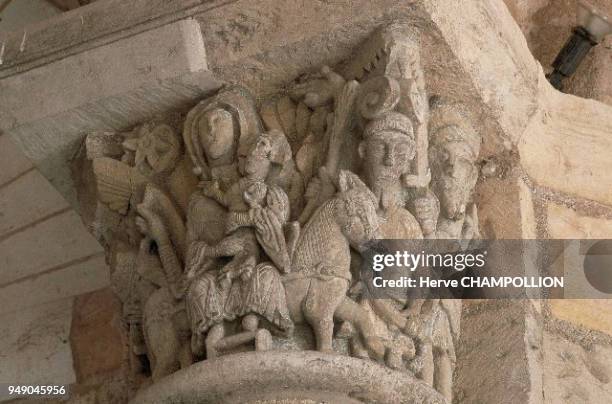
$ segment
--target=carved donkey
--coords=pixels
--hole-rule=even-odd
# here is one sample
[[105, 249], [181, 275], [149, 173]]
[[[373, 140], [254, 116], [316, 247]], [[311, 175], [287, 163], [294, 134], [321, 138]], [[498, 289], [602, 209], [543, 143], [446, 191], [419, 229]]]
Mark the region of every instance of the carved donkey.
[[334, 320], [347, 321], [355, 325], [371, 355], [379, 360], [384, 356], [385, 348], [381, 341], [375, 334], [374, 326], [367, 312], [359, 305], [348, 297], [347, 293], [351, 279], [350, 266], [350, 245], [359, 250], [368, 241], [376, 237], [378, 226], [378, 218], [376, 212], [376, 201], [374, 195], [356, 175], [347, 171], [341, 171], [339, 177], [339, 191], [336, 196], [319, 207], [304, 227], [296, 244], [292, 257], [292, 272], [283, 278], [289, 310], [295, 323], [307, 322], [313, 329], [318, 351], [332, 351]]

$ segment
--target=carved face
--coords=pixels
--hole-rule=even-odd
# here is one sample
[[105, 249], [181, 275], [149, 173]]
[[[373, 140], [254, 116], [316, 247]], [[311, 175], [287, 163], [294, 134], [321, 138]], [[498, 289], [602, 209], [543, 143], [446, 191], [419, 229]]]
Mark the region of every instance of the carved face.
[[359, 250], [364, 244], [376, 238], [378, 234], [379, 223], [374, 196], [367, 190], [355, 189], [345, 193], [340, 197], [336, 206], [336, 216], [343, 233], [353, 247]]
[[232, 152], [235, 141], [234, 130], [234, 122], [231, 113], [222, 109], [214, 109], [204, 114], [199, 123], [199, 135], [202, 146], [208, 160], [216, 160]]
[[444, 216], [450, 219], [456, 219], [462, 216], [470, 199], [471, 194], [476, 183], [478, 175], [478, 171], [475, 163], [476, 159], [473, 152], [466, 142], [458, 141], [450, 141], [430, 148], [430, 163], [432, 171], [432, 186], [434, 192], [440, 200], [441, 209]]
[[242, 174], [248, 176], [253, 179], [265, 180], [270, 170], [271, 164], [270, 158], [272, 151], [272, 142], [265, 134], [258, 137], [257, 141], [253, 145], [246, 158], [244, 161], [244, 165], [240, 164], [240, 167]]
[[175, 166], [180, 154], [180, 143], [172, 128], [166, 125], [157, 125], [154, 129], [143, 134], [138, 143], [135, 158], [135, 163], [141, 172], [146, 174], [150, 173], [159, 174], [170, 172]]
[[360, 147], [360, 151], [365, 161], [365, 169], [371, 181], [377, 182], [397, 181], [403, 173], [407, 173], [410, 169], [411, 161], [415, 155], [414, 143], [405, 135], [399, 132], [385, 131], [369, 137]]

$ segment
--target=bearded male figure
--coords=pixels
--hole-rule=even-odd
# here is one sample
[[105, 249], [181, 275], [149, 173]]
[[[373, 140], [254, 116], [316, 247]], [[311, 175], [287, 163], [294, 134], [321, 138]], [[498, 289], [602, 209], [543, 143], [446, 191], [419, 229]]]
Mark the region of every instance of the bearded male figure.
[[[414, 201], [415, 213], [427, 238], [457, 240], [460, 244], [459, 248], [466, 248], [471, 240], [479, 238], [477, 211], [472, 196], [478, 177], [477, 161], [480, 149], [481, 138], [456, 106], [440, 105], [432, 113], [429, 128], [429, 158], [432, 176], [431, 189], [425, 196]], [[461, 310], [461, 299], [431, 299], [426, 306], [432, 319], [429, 355], [425, 367], [434, 370], [427, 378], [432, 378], [434, 387], [450, 401], [452, 397], [452, 376], [456, 359], [454, 346], [459, 334]]]

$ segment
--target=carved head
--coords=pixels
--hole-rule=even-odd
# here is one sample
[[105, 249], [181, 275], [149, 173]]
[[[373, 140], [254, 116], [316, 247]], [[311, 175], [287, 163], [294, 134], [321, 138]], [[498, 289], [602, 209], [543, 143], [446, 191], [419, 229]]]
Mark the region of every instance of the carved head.
[[434, 113], [430, 122], [430, 136], [429, 157], [432, 176], [432, 189], [440, 201], [442, 214], [448, 219], [456, 219], [463, 216], [478, 178], [478, 169], [476, 163], [480, 149], [481, 137], [459, 111], [451, 106], [444, 106], [438, 108]]
[[364, 139], [359, 148], [360, 155], [364, 161], [364, 167], [370, 187], [399, 180], [402, 175], [410, 171], [411, 163], [416, 153], [416, 147], [412, 122], [405, 115], [395, 112], [389, 112], [370, 121], [366, 126], [364, 132]]
[[276, 167], [279, 171], [292, 159], [291, 148], [284, 134], [280, 131], [276, 130], [272, 130], [256, 137], [252, 143], [242, 145], [239, 152], [239, 168], [242, 174], [254, 179], [267, 180], [272, 168]]
[[335, 200], [335, 214], [336, 220], [342, 231], [353, 247], [359, 249], [367, 242], [376, 238], [379, 226], [379, 219], [376, 211], [377, 201], [375, 196], [359, 178], [359, 177], [348, 171], [342, 170], [339, 176], [339, 191]]
[[205, 112], [198, 124], [198, 139], [202, 147], [208, 161], [215, 160], [233, 152], [236, 141], [234, 132], [235, 128], [234, 121], [232, 115], [229, 111], [220, 108], [216, 108]]
[[236, 152], [243, 142], [250, 142], [252, 138], [261, 132], [262, 126], [252, 98], [246, 89], [239, 87], [233, 87], [224, 90], [215, 96], [205, 100], [188, 112], [184, 126], [183, 137], [189, 155], [194, 165], [194, 172], [198, 175], [205, 175], [211, 166], [230, 164], [236, 160]]
[[241, 159], [239, 167], [242, 175], [247, 176], [253, 179], [265, 180], [270, 172], [271, 162], [271, 156], [273, 148], [273, 141], [268, 134], [265, 133], [260, 135], [250, 147], [244, 159]]
[[167, 174], [171, 173], [180, 158], [181, 152], [181, 144], [177, 135], [171, 127], [162, 123], [152, 128], [146, 127], [142, 128], [142, 135], [138, 138], [135, 150], [135, 165], [139, 171], [146, 175], [151, 174]]

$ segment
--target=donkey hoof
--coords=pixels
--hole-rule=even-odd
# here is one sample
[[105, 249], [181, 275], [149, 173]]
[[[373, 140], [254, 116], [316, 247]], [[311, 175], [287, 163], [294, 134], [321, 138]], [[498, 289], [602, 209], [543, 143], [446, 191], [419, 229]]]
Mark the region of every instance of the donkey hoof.
[[346, 321], [341, 324], [341, 325], [338, 331], [335, 336], [336, 338], [343, 339], [347, 339], [355, 335], [355, 328], [350, 322]]
[[365, 338], [366, 347], [367, 345], [368, 350], [373, 357], [373, 359], [380, 361], [384, 360], [386, 348], [381, 339], [376, 337]]

